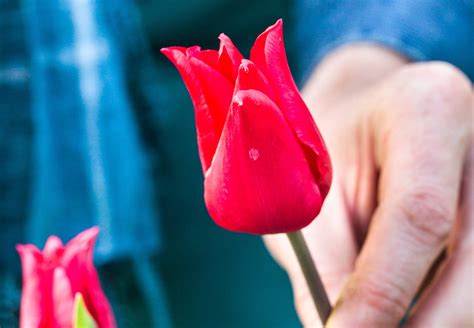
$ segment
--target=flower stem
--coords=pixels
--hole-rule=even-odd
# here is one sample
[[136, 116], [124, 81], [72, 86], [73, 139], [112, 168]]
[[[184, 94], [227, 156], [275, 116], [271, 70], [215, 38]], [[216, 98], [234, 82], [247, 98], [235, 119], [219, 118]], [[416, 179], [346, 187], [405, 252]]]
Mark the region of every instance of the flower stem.
[[288, 238], [296, 255], [304, 276], [314, 303], [316, 307], [322, 322], [326, 324], [332, 309], [329, 300], [314, 262], [307, 246], [303, 235], [301, 231], [295, 231], [297, 232], [287, 233]]

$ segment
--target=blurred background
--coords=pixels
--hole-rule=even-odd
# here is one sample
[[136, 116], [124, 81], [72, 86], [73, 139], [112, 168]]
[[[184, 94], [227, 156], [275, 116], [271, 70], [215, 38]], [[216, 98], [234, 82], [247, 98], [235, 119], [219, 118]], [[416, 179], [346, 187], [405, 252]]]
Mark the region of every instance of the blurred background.
[[216, 226], [207, 214], [203, 199], [203, 178], [196, 145], [193, 106], [177, 70], [158, 52], [161, 47], [177, 45], [218, 49], [218, 33], [226, 32], [246, 57], [256, 36], [282, 16], [285, 24], [285, 40], [291, 67], [293, 63], [292, 3], [288, 0], [239, 1], [227, 0], [134, 0], [111, 1], [74, 0], [0, 0], [0, 248], [0, 327], [17, 327], [20, 286], [19, 260], [14, 247], [15, 243], [34, 243], [42, 248], [48, 235], [56, 234], [66, 241], [85, 228], [96, 225], [102, 228], [96, 251], [97, 264], [105, 290], [113, 305], [120, 327], [298, 327], [290, 286], [285, 274], [267, 253], [260, 237], [228, 232]]
[[32, 243], [42, 248], [49, 235], [57, 235], [65, 242], [90, 226], [99, 226], [101, 232], [96, 246], [95, 259], [104, 289], [112, 304], [120, 327], [225, 327], [299, 327], [288, 277], [269, 256], [259, 236], [232, 233], [217, 227], [208, 216], [203, 199], [203, 178], [197, 151], [193, 106], [178, 71], [159, 51], [161, 47], [198, 45], [217, 50], [219, 33], [226, 32], [246, 57], [255, 38], [279, 18], [283, 18], [286, 47], [291, 68], [297, 81], [302, 81], [313, 69], [315, 64], [333, 49], [351, 42], [371, 42], [389, 48], [414, 61], [439, 60], [454, 64], [472, 78], [474, 71], [472, 56], [472, 3], [465, 1], [436, 0], [409, 1], [217, 0], [0, 0], [0, 250], [0, 327], [17, 327], [21, 292], [20, 262], [14, 246], [18, 243]]

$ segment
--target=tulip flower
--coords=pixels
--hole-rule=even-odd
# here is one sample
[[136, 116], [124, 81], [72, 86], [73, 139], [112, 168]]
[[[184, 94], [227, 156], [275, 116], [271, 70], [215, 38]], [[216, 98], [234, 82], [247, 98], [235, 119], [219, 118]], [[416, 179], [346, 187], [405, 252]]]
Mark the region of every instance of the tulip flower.
[[203, 50], [199, 47], [169, 47], [161, 50], [177, 67], [191, 96], [195, 109], [198, 145], [204, 176], [205, 201], [211, 216], [218, 225], [233, 231], [262, 234], [296, 231], [308, 225], [317, 215], [328, 192], [331, 181], [331, 165], [325, 144], [308, 109], [300, 96], [288, 66], [283, 41], [282, 21], [278, 20], [258, 37], [250, 53], [250, 60], [245, 59], [229, 38], [223, 34], [219, 35], [220, 43], [219, 50]]
[[194, 106], [199, 153], [204, 175], [204, 199], [210, 215], [217, 224], [232, 231], [259, 234], [287, 233], [304, 273], [314, 300], [323, 322], [328, 318], [331, 307], [300, 230], [315, 219], [330, 188], [332, 173], [328, 151], [315, 123], [296, 86], [288, 65], [284, 47], [282, 20], [278, 21], [258, 36], [251, 50], [249, 60], [245, 59], [226, 34], [219, 35], [220, 45], [219, 50], [203, 50], [198, 46], [188, 47], [168, 47], [160, 50], [178, 69], [190, 94]]
[[23, 281], [20, 316], [20, 328], [70, 328], [87, 327], [82, 324], [78, 326], [72, 322], [79, 321], [74, 318], [79, 309], [80, 318], [86, 317], [84, 313], [91, 314], [89, 322], [93, 322], [100, 328], [112, 328], [116, 327], [114, 316], [110, 305], [101, 287], [98, 275], [93, 263], [93, 249], [99, 228], [93, 227], [81, 233], [64, 246], [59, 238], [53, 236], [49, 237], [42, 252], [35, 246], [30, 244], [17, 246], [22, 265]]

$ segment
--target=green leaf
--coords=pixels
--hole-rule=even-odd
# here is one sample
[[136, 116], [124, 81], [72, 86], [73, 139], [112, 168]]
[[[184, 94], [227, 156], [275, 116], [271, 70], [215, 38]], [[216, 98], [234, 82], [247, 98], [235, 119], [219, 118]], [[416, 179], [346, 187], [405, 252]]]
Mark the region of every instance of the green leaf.
[[97, 325], [95, 321], [88, 310], [85, 304], [83, 297], [81, 293], [76, 293], [74, 302], [73, 321], [73, 328], [97, 328]]

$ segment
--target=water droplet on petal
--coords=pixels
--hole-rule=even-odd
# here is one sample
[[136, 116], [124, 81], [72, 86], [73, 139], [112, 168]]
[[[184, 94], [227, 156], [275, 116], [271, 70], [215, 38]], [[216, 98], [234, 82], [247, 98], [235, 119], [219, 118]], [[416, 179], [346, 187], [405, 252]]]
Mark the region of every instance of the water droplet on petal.
[[249, 158], [253, 160], [254, 161], [256, 161], [260, 156], [260, 155], [259, 151], [255, 148], [250, 148], [249, 153], [248, 151], [249, 157]]

